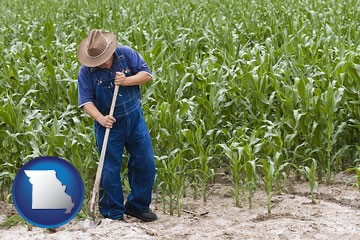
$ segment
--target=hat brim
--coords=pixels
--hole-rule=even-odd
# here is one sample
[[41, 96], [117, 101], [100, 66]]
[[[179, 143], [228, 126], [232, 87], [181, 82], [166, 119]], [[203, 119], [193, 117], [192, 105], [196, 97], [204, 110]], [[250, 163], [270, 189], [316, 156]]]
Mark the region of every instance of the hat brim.
[[117, 46], [116, 36], [113, 33], [109, 32], [101, 32], [110, 44], [109, 47], [104, 54], [97, 58], [92, 58], [87, 55], [87, 38], [83, 39], [80, 43], [77, 52], [77, 57], [80, 63], [85, 66], [90, 67], [95, 67], [100, 65], [106, 62], [112, 55], [115, 51]]

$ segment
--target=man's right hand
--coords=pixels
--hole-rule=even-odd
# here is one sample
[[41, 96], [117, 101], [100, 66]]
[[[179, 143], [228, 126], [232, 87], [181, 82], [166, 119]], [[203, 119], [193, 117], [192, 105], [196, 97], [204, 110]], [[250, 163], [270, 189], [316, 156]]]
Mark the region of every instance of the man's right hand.
[[93, 117], [95, 121], [99, 122], [103, 127], [108, 128], [112, 128], [113, 123], [117, 122], [116, 121], [116, 119], [112, 116], [107, 115], [105, 116], [101, 113], [99, 111], [92, 102], [86, 103], [83, 107], [86, 113], [87, 113], [92, 117]]
[[108, 128], [112, 128], [114, 122], [115, 124], [116, 120], [113, 116], [107, 115], [102, 117], [101, 117], [99, 121], [99, 122], [103, 127]]

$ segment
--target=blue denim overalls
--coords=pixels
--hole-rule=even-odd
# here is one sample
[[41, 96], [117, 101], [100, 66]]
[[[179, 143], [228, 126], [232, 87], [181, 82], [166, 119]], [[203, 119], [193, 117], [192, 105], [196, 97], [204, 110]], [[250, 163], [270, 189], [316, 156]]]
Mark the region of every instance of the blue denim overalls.
[[[99, 201], [99, 208], [100, 212], [105, 218], [118, 219], [123, 217], [124, 209], [124, 200], [120, 175], [124, 146], [130, 155], [128, 165], [128, 178], [131, 190], [127, 200], [130, 205], [134, 207], [140, 212], [148, 212], [151, 201], [152, 189], [155, 176], [155, 165], [153, 149], [148, 129], [146, 125], [140, 103], [140, 93], [139, 86], [134, 86], [128, 87], [120, 86], [114, 113], [116, 121], [110, 131], [105, 157], [100, 188]], [[117, 59], [114, 55], [114, 60], [111, 70], [107, 70], [97, 69], [92, 72], [97, 81], [96, 94], [96, 106], [103, 115], [109, 114], [114, 88], [114, 80], [116, 72], [125, 72], [127, 77], [133, 75], [127, 67], [125, 60], [119, 49], [116, 49]], [[95, 121], [95, 133], [99, 155], [100, 155], [106, 128], [102, 127], [99, 123]]]

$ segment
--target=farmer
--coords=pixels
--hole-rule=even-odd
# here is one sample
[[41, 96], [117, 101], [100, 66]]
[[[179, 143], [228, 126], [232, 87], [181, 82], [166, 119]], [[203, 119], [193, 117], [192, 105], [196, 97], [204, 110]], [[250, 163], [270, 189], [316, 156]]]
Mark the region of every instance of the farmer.
[[[118, 45], [115, 34], [108, 32], [103, 32], [94, 28], [80, 44], [77, 51], [77, 58], [82, 65], [79, 70], [78, 77], [78, 105], [95, 120], [95, 134], [98, 151], [100, 156], [106, 128], [111, 128], [106, 151], [100, 186], [99, 203], [99, 211], [106, 218], [124, 220], [124, 213], [147, 222], [156, 220], [158, 216], [149, 209], [155, 175], [155, 166], [153, 149], [148, 129], [144, 120], [140, 102], [140, 91], [139, 86], [153, 79], [148, 66], [140, 55], [130, 47]], [[124, 147], [129, 154], [128, 171], [128, 178], [131, 191], [124, 206], [124, 200], [120, 175]], [[119, 85], [119, 90], [113, 116], [108, 116], [110, 109], [115, 85]]]

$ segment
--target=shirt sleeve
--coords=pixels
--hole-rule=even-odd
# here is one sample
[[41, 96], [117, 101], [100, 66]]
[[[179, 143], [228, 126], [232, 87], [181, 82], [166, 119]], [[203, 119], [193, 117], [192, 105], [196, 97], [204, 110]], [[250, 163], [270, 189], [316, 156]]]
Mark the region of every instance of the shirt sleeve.
[[135, 74], [139, 72], [143, 71], [147, 73], [151, 76], [152, 76], [152, 74], [149, 67], [140, 54], [133, 49], [129, 47], [125, 47], [126, 58], [128, 61], [128, 66], [133, 73]]
[[94, 103], [95, 95], [94, 85], [92, 84], [92, 80], [90, 75], [89, 70], [87, 67], [81, 66], [81, 67], [78, 74], [78, 106], [79, 108], [83, 107], [86, 103]]

